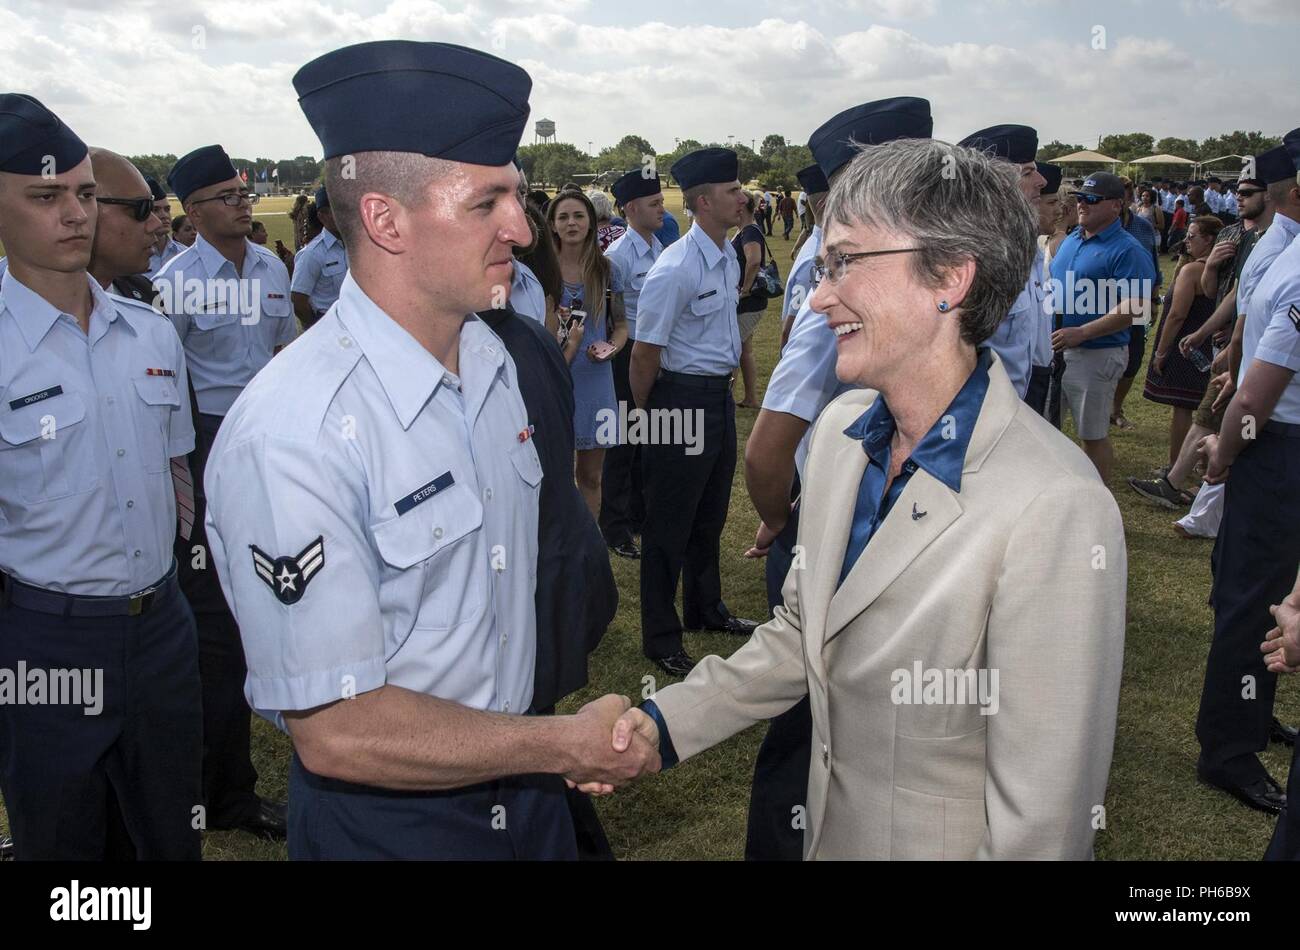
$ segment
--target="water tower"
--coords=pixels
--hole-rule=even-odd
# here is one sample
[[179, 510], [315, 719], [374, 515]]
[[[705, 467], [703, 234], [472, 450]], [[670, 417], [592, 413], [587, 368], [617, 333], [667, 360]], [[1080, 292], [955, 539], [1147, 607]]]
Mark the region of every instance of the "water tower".
[[535, 122], [535, 145], [539, 142], [543, 144], [549, 143], [553, 141], [556, 133], [556, 128], [554, 120], [542, 119]]

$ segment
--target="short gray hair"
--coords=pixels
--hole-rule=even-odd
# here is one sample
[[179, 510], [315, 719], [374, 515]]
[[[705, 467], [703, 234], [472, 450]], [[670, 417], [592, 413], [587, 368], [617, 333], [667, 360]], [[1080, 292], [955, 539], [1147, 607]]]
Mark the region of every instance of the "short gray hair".
[[331, 158], [325, 162], [324, 183], [335, 222], [349, 252], [353, 252], [364, 233], [359, 214], [359, 201], [366, 192], [378, 192], [393, 198], [407, 208], [419, 208], [429, 197], [429, 185], [451, 171], [454, 166], [450, 161], [407, 152], [370, 151]]
[[598, 221], [611, 219], [614, 213], [613, 204], [608, 195], [602, 191], [592, 188], [585, 193], [592, 205]]
[[975, 275], [965, 299], [960, 302], [961, 338], [976, 347], [993, 335], [1027, 281], [1037, 247], [1037, 217], [1018, 187], [1019, 167], [982, 152], [929, 139], [907, 139], [863, 147], [835, 178], [825, 208], [826, 219], [847, 227], [863, 225], [899, 234], [901, 241], [922, 248], [908, 257], [915, 277], [927, 286], [935, 286], [949, 269], [968, 259], [975, 261]]

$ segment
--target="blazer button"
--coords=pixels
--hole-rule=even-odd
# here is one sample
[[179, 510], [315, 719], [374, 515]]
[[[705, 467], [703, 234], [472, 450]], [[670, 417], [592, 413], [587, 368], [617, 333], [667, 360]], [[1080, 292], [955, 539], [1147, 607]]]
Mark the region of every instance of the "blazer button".
[[822, 746], [822, 759], [824, 767], [829, 767], [829, 751], [827, 746], [824, 743]]

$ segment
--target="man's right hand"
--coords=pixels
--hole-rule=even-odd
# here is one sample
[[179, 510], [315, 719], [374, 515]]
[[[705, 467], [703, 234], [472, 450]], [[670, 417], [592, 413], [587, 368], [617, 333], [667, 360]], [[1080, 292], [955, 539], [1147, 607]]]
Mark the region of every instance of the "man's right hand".
[[1236, 386], [1231, 372], [1225, 372], [1214, 378], [1211, 384], [1219, 386], [1220, 390], [1211, 407], [1211, 412], [1217, 412], [1228, 404], [1234, 394]]
[[624, 696], [609, 694], [586, 705], [576, 714], [565, 718], [571, 726], [569, 752], [573, 760], [565, 773], [566, 783], [590, 794], [609, 794], [615, 789], [649, 772], [656, 772], [662, 767], [658, 749], [658, 734], [651, 721], [651, 733], [638, 730], [620, 745], [611, 741], [611, 734], [617, 738], [619, 723], [631, 712], [646, 714], [630, 709], [630, 700]]

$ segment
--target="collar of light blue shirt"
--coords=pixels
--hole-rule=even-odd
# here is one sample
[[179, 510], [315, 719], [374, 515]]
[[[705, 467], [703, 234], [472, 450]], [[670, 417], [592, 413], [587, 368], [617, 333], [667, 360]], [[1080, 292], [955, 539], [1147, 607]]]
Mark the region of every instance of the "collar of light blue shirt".
[[628, 241], [632, 246], [638, 257], [648, 254], [655, 255], [662, 250], [662, 244], [654, 234], [651, 235], [651, 242], [647, 243], [635, 229], [629, 227], [622, 239]]
[[[0, 286], [0, 311], [7, 309], [14, 317], [30, 352], [34, 351], [60, 317], [65, 315], [41, 296], [13, 276], [12, 271], [7, 271]], [[93, 298], [91, 322], [93, 326], [95, 313], [99, 313], [107, 325], [115, 322], [119, 314], [119, 309], [99, 284], [87, 272], [86, 276]], [[135, 333], [137, 328], [128, 320], [124, 323]], [[75, 322], [76, 317], [65, 314]]]
[[[375, 303], [355, 281], [350, 272], [342, 282], [335, 313], [372, 367], [398, 420], [404, 429], [408, 429], [439, 387], [453, 375], [412, 336]], [[471, 314], [461, 328], [458, 354], [461, 379], [476, 371], [468, 365], [470, 360], [479, 361], [485, 365], [477, 372], [500, 373], [505, 365], [505, 352], [499, 340], [481, 320]]]
[[[968, 446], [988, 388], [991, 350], [984, 346], [978, 350], [975, 368], [945, 411], [913, 449], [909, 460], [955, 492], [960, 492], [961, 478]], [[868, 410], [844, 430], [844, 434], [862, 442], [864, 451], [873, 462], [883, 465], [888, 463], [890, 444], [896, 428], [895, 420], [886, 403], [884, 396], [880, 395]]]
[[[234, 264], [230, 261], [217, 249], [200, 235], [196, 235], [193, 247], [207, 271], [209, 277], [215, 277], [225, 267], [229, 267], [234, 272]], [[257, 253], [257, 245], [245, 239], [246, 250], [245, 254], [244, 269], [246, 273], [261, 260]], [[245, 275], [236, 273], [237, 278]]]
[[725, 256], [723, 251], [701, 227], [695, 222], [688, 233], [687, 237], [693, 240], [695, 244], [699, 249], [708, 268], [714, 268], [721, 260], [725, 265]]

